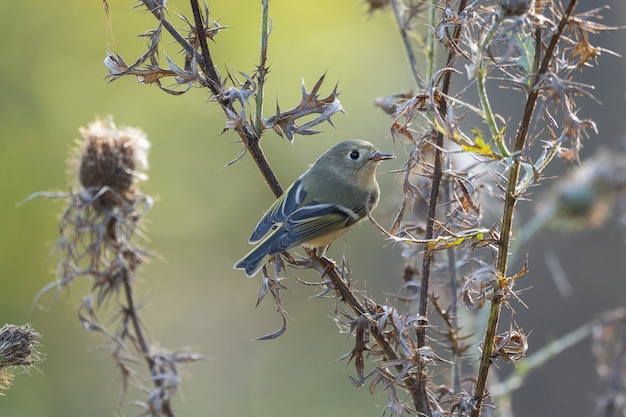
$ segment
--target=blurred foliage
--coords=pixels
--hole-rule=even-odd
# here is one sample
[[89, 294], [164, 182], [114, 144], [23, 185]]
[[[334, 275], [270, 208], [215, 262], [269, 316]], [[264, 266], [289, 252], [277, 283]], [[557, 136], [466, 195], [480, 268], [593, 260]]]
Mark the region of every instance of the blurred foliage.
[[[103, 62], [107, 48], [136, 55], [143, 50], [143, 41], [135, 36], [152, 25], [151, 16], [131, 10], [135, 3], [110, 0], [111, 20], [107, 23], [101, 1], [70, 0], [60, 4], [29, 0], [0, 3], [0, 22], [6, 34], [0, 40], [0, 166], [2, 237], [0, 241], [0, 323], [31, 324], [43, 335], [39, 349], [48, 359], [26, 375], [16, 374], [11, 389], [0, 400], [0, 416], [113, 416], [119, 390], [108, 353], [97, 350], [102, 341], [83, 332], [75, 312], [83, 292], [62, 293], [58, 298], [45, 297], [29, 311], [38, 290], [53, 280], [54, 261], [48, 257], [58, 233], [56, 222], [62, 207], [54, 201], [35, 200], [16, 208], [32, 191], [67, 190], [65, 160], [79, 129], [98, 115], [112, 114], [119, 125], [142, 126], [152, 143], [146, 192], [158, 199], [148, 217], [150, 246], [161, 255], [140, 273], [139, 292], [144, 291], [146, 303], [144, 318], [153, 338], [169, 346], [189, 345], [210, 359], [186, 367], [181, 396], [176, 404], [179, 416], [378, 415], [386, 399], [375, 409], [367, 390], [354, 390], [345, 374], [351, 370], [333, 362], [347, 350], [345, 335], [339, 335], [331, 318], [333, 301], [307, 299], [313, 292], [288, 279], [283, 297], [293, 323], [286, 334], [274, 342], [255, 342], [254, 338], [274, 330], [279, 323], [269, 303], [254, 310], [258, 283], [231, 269], [233, 262], [249, 249], [246, 239], [258, 216], [273, 199], [249, 158], [225, 168], [242, 148], [232, 133], [220, 135], [225, 121], [204, 92], [194, 91], [179, 97], [168, 96], [155, 88], [138, 85], [128, 78], [109, 84]], [[334, 118], [336, 129], [311, 137], [297, 137], [294, 145], [269, 133], [263, 142], [265, 150], [282, 184], [288, 185], [323, 151], [340, 139], [360, 138], [372, 141], [383, 150], [392, 150], [387, 117], [373, 106], [374, 97], [411, 90], [412, 81], [393, 19], [385, 14], [368, 15], [366, 6], [357, 0], [342, 2], [328, 0], [312, 2], [273, 2], [270, 10], [274, 25], [269, 47], [270, 74], [266, 88], [266, 116], [270, 115], [277, 99], [283, 109], [297, 104], [302, 80], [309, 88], [327, 70], [328, 87], [339, 81], [340, 100], [347, 113]], [[528, 282], [530, 313], [517, 312], [533, 331], [529, 344], [541, 344], [548, 336], [569, 329], [589, 315], [623, 303], [624, 237], [620, 231], [611, 226], [569, 240], [540, 237], [532, 250], [557, 246], [577, 294], [587, 297], [583, 306], [578, 298], [560, 300], [541, 261], [531, 265], [532, 274], [543, 278]], [[212, 17], [227, 27], [210, 46], [221, 69], [251, 71], [257, 61], [260, 5], [257, 1], [210, 2]], [[383, 237], [366, 223], [331, 248], [331, 255], [339, 257], [344, 249], [349, 251], [357, 283], [381, 298], [399, 286], [402, 261], [397, 249], [384, 246]], [[597, 87], [595, 96], [605, 104], [592, 112], [605, 142], [616, 141], [622, 130], [625, 86], [623, 62], [613, 59], [606, 65], [590, 72]], [[569, 367], [568, 381], [592, 381], [592, 366], [571, 368], [572, 357], [564, 356], [546, 376], [531, 378], [519, 396], [521, 402], [559, 386], [558, 369]], [[526, 407], [526, 414], [585, 414], [572, 398], [587, 398], [583, 405], [591, 411], [594, 399], [566, 387], [550, 395], [555, 409]], [[383, 198], [375, 216], [384, 224], [395, 207], [393, 174], [380, 173]], [[614, 0], [612, 25], [624, 21], [624, 3]], [[624, 54], [623, 31], [607, 47]], [[176, 11], [178, 0], [169, 3], [170, 11]], [[544, 306], [559, 305], [547, 314]], [[231, 320], [219, 319], [227, 310]]]

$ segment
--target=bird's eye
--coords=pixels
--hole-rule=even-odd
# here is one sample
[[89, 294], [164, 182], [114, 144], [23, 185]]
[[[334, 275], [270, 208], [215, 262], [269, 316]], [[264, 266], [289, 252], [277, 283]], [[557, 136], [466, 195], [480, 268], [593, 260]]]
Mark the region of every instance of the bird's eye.
[[353, 160], [357, 160], [360, 156], [360, 155], [359, 151], [355, 150], [354, 150], [350, 152], [349, 157]]

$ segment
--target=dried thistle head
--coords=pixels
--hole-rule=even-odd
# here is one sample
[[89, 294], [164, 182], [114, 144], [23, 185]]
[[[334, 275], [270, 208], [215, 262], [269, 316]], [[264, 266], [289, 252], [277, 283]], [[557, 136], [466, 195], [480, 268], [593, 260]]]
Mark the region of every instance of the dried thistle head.
[[152, 206], [152, 199], [141, 192], [137, 185], [146, 180], [147, 154], [150, 145], [144, 132], [137, 128], [126, 127], [118, 128], [110, 117], [96, 120], [80, 130], [83, 140], [79, 145], [70, 168], [71, 184], [78, 184], [78, 189], [65, 193], [42, 193], [51, 197], [63, 198], [67, 203], [59, 224], [60, 236], [56, 243], [58, 280], [40, 290], [40, 295], [50, 289], [67, 287], [79, 276], [94, 278], [93, 290], [97, 292], [98, 304], [123, 283], [131, 281], [148, 252], [138, 244], [137, 238], [143, 217]]
[[92, 197], [101, 196], [101, 202], [106, 206], [115, 206], [135, 193], [133, 185], [148, 178], [145, 173], [148, 167], [147, 154], [150, 145], [144, 132], [138, 128], [126, 127], [118, 128], [110, 116], [105, 119], [97, 119], [86, 127], [79, 130], [83, 139], [80, 151], [80, 158], [78, 166], [78, 179], [81, 186]]
[[493, 351], [493, 357], [501, 356], [505, 361], [514, 363], [525, 357], [525, 355], [528, 349], [528, 344], [527, 337], [519, 327], [515, 329], [511, 328], [510, 331], [495, 336], [493, 342], [494, 346]]
[[10, 384], [12, 376], [10, 371], [11, 367], [21, 366], [27, 369], [34, 364], [43, 361], [44, 356], [36, 350], [34, 346], [35, 342], [41, 335], [32, 329], [30, 325], [18, 326], [6, 324], [0, 330], [0, 390], [6, 389]]
[[500, 0], [500, 5], [502, 12], [504, 16], [520, 16], [527, 13], [531, 8], [534, 0]]
[[370, 15], [376, 12], [384, 9], [388, 7], [389, 5], [389, 0], [366, 0], [364, 3], [367, 5]]

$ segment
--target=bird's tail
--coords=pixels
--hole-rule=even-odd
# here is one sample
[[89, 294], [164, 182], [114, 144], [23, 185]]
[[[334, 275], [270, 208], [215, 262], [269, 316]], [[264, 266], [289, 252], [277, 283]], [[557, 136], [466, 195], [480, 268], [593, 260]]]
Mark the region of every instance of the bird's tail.
[[267, 245], [263, 242], [235, 264], [234, 267], [236, 269], [240, 269], [245, 270], [246, 275], [250, 277], [254, 276], [261, 268], [262, 266], [269, 257]]

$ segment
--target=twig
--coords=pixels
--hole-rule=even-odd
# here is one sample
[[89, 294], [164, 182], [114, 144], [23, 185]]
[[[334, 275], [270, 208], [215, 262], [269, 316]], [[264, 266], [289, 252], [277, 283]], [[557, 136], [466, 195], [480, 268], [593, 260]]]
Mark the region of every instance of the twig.
[[[163, 379], [159, 376], [159, 371], [150, 351], [150, 348], [146, 340], [137, 312], [133, 295], [133, 289], [131, 283], [132, 277], [129, 276], [125, 268], [123, 281], [124, 291], [127, 305], [125, 311], [132, 323], [134, 329], [135, 337], [142, 355], [149, 369], [152, 381], [160, 393], [163, 385]], [[169, 417], [175, 417], [169, 399], [165, 399], [162, 404], [162, 412]]]
[[[206, 40], [206, 35], [204, 31], [204, 23], [197, 0], [190, 0], [193, 9], [195, 26], [196, 32], [200, 42], [202, 53], [202, 58], [200, 61], [203, 71], [208, 78], [211, 89], [224, 111], [228, 110], [232, 110], [232, 106], [221, 97], [221, 81], [213, 64]], [[260, 145], [260, 138], [254, 128], [246, 123], [236, 129], [245, 146], [260, 170], [266, 182], [276, 197], [282, 195], [283, 190], [277, 178], [271, 169]]]
[[199, 63], [209, 83], [209, 87], [214, 95], [219, 96], [220, 92], [221, 81], [214, 66], [209, 50], [206, 39], [205, 22], [201, 13], [198, 2], [197, 0], [190, 0], [193, 13], [197, 39], [199, 40], [202, 55], [202, 59]]
[[409, 62], [411, 69], [411, 74], [418, 86], [421, 84], [421, 80], [418, 74], [417, 60], [415, 54], [411, 45], [410, 36], [408, 32], [406, 21], [399, 6], [400, 0], [391, 0], [390, 2], [396, 22], [400, 31], [404, 46]]
[[[337, 268], [335, 262], [325, 257], [318, 257], [313, 251], [309, 251], [309, 255], [316, 261], [332, 283], [335, 289], [343, 301], [359, 316], [364, 317], [368, 317], [368, 311], [361, 303], [347, 285]], [[370, 321], [370, 332], [376, 341], [383, 353], [385, 359], [391, 362], [398, 360], [399, 358], [392, 346], [389, 343], [375, 322]], [[425, 395], [425, 380], [418, 380], [412, 376], [407, 376], [403, 380], [410, 394], [415, 405], [419, 404], [421, 393], [421, 386], [423, 386]], [[395, 365], [398, 371], [402, 370], [401, 365]], [[419, 372], [419, 376], [425, 377], [424, 372]]]

